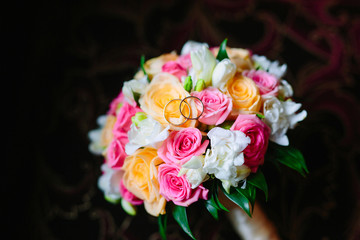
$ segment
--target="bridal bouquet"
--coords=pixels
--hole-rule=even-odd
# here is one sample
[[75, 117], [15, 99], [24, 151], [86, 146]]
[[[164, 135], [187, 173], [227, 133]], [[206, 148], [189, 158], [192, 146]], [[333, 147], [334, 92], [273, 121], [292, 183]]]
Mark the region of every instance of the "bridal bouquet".
[[228, 211], [217, 197], [220, 192], [243, 209], [251, 217], [257, 190], [263, 191], [267, 199], [268, 189], [265, 177], [261, 170], [264, 160], [286, 165], [304, 175], [308, 172], [302, 154], [297, 149], [290, 147], [287, 133], [308, 115], [305, 110], [299, 111], [302, 105], [292, 100], [293, 90], [289, 83], [282, 78], [287, 67], [265, 57], [256, 55], [245, 49], [227, 47], [226, 38], [219, 47], [210, 47], [204, 43], [189, 41], [183, 46], [180, 56], [175, 51], [147, 60], [142, 56], [140, 63], [140, 70], [135, 74], [134, 79], [124, 82], [123, 87], [119, 94], [111, 103], [107, 114], [98, 118], [100, 128], [89, 132], [90, 143], [89, 148], [92, 153], [102, 155], [105, 159], [101, 168], [103, 173], [98, 180], [99, 187], [104, 193], [105, 199], [113, 203], [119, 203], [128, 214], [135, 215], [137, 207], [142, 205], [148, 214], [158, 217], [161, 237], [166, 238], [167, 213], [171, 212], [174, 218], [188, 235], [194, 238], [188, 223], [186, 210], [193, 202], [202, 201], [210, 214], [217, 219], [219, 210]]

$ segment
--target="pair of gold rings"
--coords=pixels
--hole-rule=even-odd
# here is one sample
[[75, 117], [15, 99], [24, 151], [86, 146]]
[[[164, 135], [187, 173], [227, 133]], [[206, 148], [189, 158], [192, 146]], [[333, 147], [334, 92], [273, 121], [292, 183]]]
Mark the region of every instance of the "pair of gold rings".
[[[189, 120], [197, 120], [200, 118], [204, 111], [204, 105], [202, 101], [197, 97], [193, 96], [189, 96], [182, 99], [173, 99], [168, 102], [165, 106], [163, 111], [163, 115], [166, 121], [170, 124], [175, 126], [179, 126], [185, 123]], [[179, 111], [182, 116], [185, 120], [183, 122], [179, 123], [174, 123], [169, 120], [166, 116], [166, 112], [167, 108], [170, 104], [171, 103], [176, 101], [180, 101], [179, 107]], [[202, 109], [200, 113], [197, 117], [190, 117], [191, 115], [191, 109], [189, 103], [185, 100], [192, 98], [193, 98], [200, 103], [201, 103]], [[186, 117], [182, 111], [182, 105], [185, 104], [186, 104], [189, 113]], [[198, 109], [197, 106], [196, 109]]]

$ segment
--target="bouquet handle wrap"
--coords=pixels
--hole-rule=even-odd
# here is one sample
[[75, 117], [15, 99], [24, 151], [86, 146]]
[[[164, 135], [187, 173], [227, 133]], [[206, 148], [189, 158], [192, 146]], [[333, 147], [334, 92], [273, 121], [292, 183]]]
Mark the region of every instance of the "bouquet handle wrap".
[[255, 202], [253, 214], [251, 219], [245, 212], [245, 211], [225, 197], [223, 194], [219, 194], [219, 199], [229, 211], [226, 215], [233, 227], [237, 234], [244, 240], [280, 240], [277, 230], [272, 221], [270, 220], [257, 202]]

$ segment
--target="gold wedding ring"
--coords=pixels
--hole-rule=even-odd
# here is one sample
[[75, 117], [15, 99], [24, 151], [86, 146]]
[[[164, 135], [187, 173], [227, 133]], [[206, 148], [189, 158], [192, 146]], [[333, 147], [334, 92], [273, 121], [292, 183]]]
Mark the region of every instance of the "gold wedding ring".
[[182, 114], [181, 109], [180, 107], [179, 109], [180, 113], [185, 119], [184, 121], [178, 124], [172, 122], [168, 119], [167, 118], [165, 113], [167, 108], [169, 105], [171, 103], [175, 101], [180, 101], [179, 107], [180, 106], [182, 99], [173, 99], [169, 101], [165, 106], [163, 110], [163, 115], [165, 120], [170, 124], [175, 126], [179, 126], [187, 122], [188, 121], [191, 114], [191, 110], [189, 105], [186, 101], [185, 104], [186, 104], [188, 108], [189, 114], [187, 117]]
[[[204, 105], [202, 101], [197, 97], [193, 96], [189, 96], [182, 99], [173, 99], [168, 102], [165, 106], [163, 112], [164, 119], [170, 124], [175, 126], [179, 126], [185, 123], [189, 120], [197, 120], [200, 118], [204, 111]], [[185, 120], [182, 122], [177, 124], [172, 122], [168, 119], [167, 120], [166, 113], [165, 115], [168, 106], [175, 101], [180, 101], [179, 107], [179, 111], [182, 117], [184, 117]], [[200, 102], [202, 106], [202, 109], [201, 114], [194, 118], [190, 117], [191, 115], [191, 108], [188, 102], [185, 101], [190, 98], [194, 98], [198, 100]], [[182, 111], [182, 107], [183, 103], [185, 103], [187, 107], [189, 112], [188, 116], [185, 116], [183, 112]]]

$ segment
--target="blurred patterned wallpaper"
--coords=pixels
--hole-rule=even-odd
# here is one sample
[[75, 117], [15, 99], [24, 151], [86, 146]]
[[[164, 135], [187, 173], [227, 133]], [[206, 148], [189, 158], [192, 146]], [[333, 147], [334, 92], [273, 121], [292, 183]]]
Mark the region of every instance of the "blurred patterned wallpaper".
[[[113, 205], [105, 201], [97, 185], [102, 159], [89, 153], [87, 132], [97, 127], [96, 117], [105, 113], [111, 100], [118, 94], [124, 81], [130, 80], [139, 67], [140, 57], [143, 53], [147, 59], [174, 50], [178, 52], [187, 40], [206, 42], [211, 46], [218, 46], [225, 37], [230, 47], [249, 48], [254, 52], [289, 65], [285, 79], [294, 87], [296, 101], [301, 102], [308, 113], [307, 119], [289, 133], [290, 142], [302, 151], [311, 173], [305, 178], [287, 169], [278, 170], [272, 166], [264, 165], [270, 193], [268, 202], [259, 196], [259, 202], [275, 225], [282, 239], [360, 239], [360, 78], [360, 2], [347, 0], [274, 0], [201, 0], [197, 1], [177, 0], [147, 0], [64, 1], [56, 0], [39, 3], [29, 2], [20, 6], [15, 3], [14, 14], [6, 18], [17, 23], [18, 28], [7, 27], [14, 35], [14, 50], [9, 52], [8, 62], [20, 63], [23, 68], [15, 68], [9, 81], [10, 87], [2, 90], [12, 95], [11, 116], [3, 116], [10, 121], [4, 128], [9, 132], [2, 185], [2, 215], [5, 222], [4, 229], [9, 231], [13, 239], [124, 239], [128, 240], [149, 239], [161, 239], [157, 232], [157, 219], [149, 216], [140, 208], [137, 217], [126, 216], [119, 205]], [[218, 222], [201, 208], [194, 206], [189, 215], [191, 228], [198, 239], [239, 239], [224, 214]], [[187, 239], [175, 222], [169, 221], [168, 239]], [[17, 17], [23, 14], [27, 17], [21, 20]]]

